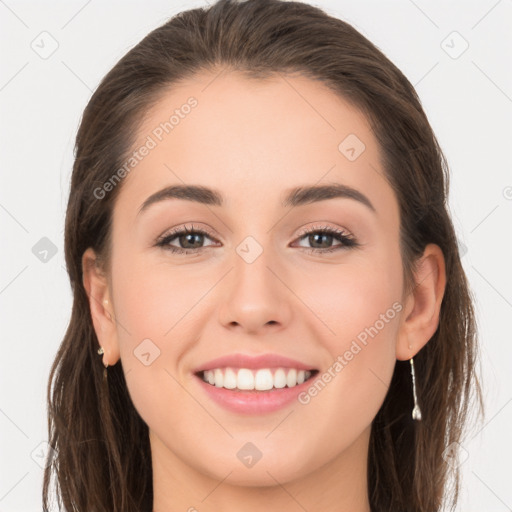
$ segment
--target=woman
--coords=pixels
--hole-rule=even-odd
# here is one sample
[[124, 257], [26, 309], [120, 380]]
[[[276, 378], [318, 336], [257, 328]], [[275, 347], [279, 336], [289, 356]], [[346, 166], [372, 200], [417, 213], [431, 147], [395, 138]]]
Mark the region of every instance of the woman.
[[234, 510], [383, 511], [435, 511], [457, 502], [458, 474], [454, 460], [472, 393], [481, 396], [474, 369], [477, 348], [473, 305], [447, 206], [448, 174], [446, 162], [414, 90], [402, 73], [370, 42], [348, 24], [306, 4], [275, 0], [219, 1], [209, 8], [182, 12], [148, 35], [109, 71], [87, 105], [79, 128], [65, 231], [66, 262], [74, 294], [72, 319], [51, 371], [48, 392], [50, 443], [58, 454], [45, 471], [43, 499], [46, 510], [51, 476], [55, 472], [59, 499], [65, 510], [102, 511]]

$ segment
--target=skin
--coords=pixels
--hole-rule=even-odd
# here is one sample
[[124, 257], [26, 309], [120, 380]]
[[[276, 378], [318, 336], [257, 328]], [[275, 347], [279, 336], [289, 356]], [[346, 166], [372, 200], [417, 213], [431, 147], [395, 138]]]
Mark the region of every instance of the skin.
[[[437, 329], [446, 276], [442, 252], [437, 245], [427, 245], [415, 277], [418, 284], [411, 294], [405, 296], [399, 242], [399, 207], [392, 188], [384, 178], [377, 142], [364, 115], [318, 82], [300, 76], [278, 75], [264, 81], [248, 79], [233, 71], [200, 74], [165, 93], [140, 126], [136, 148], [173, 111], [193, 95], [199, 103], [125, 178], [113, 212], [112, 273], [100, 272], [92, 248], [83, 253], [84, 285], [89, 296], [94, 328], [109, 366], [121, 359], [133, 405], [150, 428], [155, 512], [179, 511], [222, 512], [243, 511], [369, 512], [366, 474], [370, 426], [386, 395], [396, 361], [412, 358], [428, 341]], [[373, 324], [397, 301], [403, 309], [306, 405], [295, 403], [277, 412], [254, 416], [238, 415], [210, 402], [191, 371], [201, 363], [234, 352], [253, 354], [273, 352], [303, 361], [325, 373], [365, 328]], [[338, 198], [285, 209], [280, 202], [286, 190], [295, 186], [340, 183], [356, 188], [370, 199], [377, 212], [352, 199]], [[153, 205], [138, 217], [137, 210], [150, 195], [170, 184], [204, 185], [218, 190], [225, 196], [225, 206], [208, 206], [181, 199], [169, 199]], [[191, 224], [214, 235], [205, 237], [196, 254], [175, 255], [154, 245], [157, 238], [173, 228]], [[321, 249], [341, 245], [338, 239], [311, 242], [299, 229], [314, 230], [324, 226], [340, 229], [353, 236], [362, 246], [321, 254]], [[337, 148], [347, 134], [355, 134], [367, 147], [357, 159], [351, 162]], [[252, 236], [264, 251], [249, 265], [235, 250], [246, 236]], [[160, 355], [146, 367], [133, 352], [148, 337], [160, 349]], [[262, 453], [262, 458], [249, 469], [235, 455], [250, 440]], [[181, 248], [185, 242], [175, 238], [171, 245]], [[320, 248], [317, 254], [306, 253], [307, 248]]]

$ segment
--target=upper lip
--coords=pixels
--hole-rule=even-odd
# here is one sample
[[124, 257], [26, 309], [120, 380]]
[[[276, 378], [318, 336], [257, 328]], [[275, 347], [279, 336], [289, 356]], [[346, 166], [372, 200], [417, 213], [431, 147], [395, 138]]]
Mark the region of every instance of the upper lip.
[[269, 353], [256, 356], [251, 356], [239, 353], [235, 353], [217, 358], [204, 363], [193, 370], [193, 374], [217, 368], [229, 367], [255, 369], [276, 367], [295, 368], [301, 370], [315, 370], [312, 366], [290, 358], [277, 354]]

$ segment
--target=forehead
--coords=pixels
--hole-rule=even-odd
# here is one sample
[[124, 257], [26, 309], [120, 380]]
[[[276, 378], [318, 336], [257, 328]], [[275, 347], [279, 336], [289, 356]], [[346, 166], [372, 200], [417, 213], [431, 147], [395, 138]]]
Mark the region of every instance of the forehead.
[[133, 215], [148, 196], [165, 186], [178, 183], [197, 184], [221, 190], [227, 206], [261, 209], [263, 202], [273, 201], [280, 204], [283, 190], [296, 186], [337, 182], [362, 190], [372, 201], [378, 210], [384, 208], [386, 201], [394, 200], [394, 193], [382, 176], [379, 148], [367, 119], [360, 111], [321, 83], [299, 75], [276, 74], [265, 80], [246, 78], [233, 70], [214, 73], [202, 73], [169, 89], [147, 113], [140, 125], [133, 150], [146, 146], [150, 148], [127, 175], [119, 200], [121, 208], [128, 208], [127, 214]]

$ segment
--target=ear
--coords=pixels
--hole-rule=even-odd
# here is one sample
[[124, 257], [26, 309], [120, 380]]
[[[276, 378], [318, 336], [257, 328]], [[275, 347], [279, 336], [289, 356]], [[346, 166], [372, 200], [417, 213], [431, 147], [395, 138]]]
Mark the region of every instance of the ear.
[[404, 310], [400, 325], [396, 348], [396, 359], [401, 360], [407, 360], [416, 355], [431, 338], [437, 330], [439, 323], [441, 305], [444, 294], [446, 282], [445, 263], [444, 256], [439, 246], [435, 244], [428, 244], [422, 256], [418, 262], [415, 272], [415, 287], [405, 299]]
[[89, 299], [89, 305], [93, 324], [99, 344], [104, 349], [103, 362], [111, 366], [115, 364], [119, 359], [120, 355], [114, 311], [112, 300], [109, 290], [107, 277], [101, 268], [98, 262], [98, 258], [92, 248], [88, 248], [84, 253], [82, 257], [82, 266], [83, 284]]

